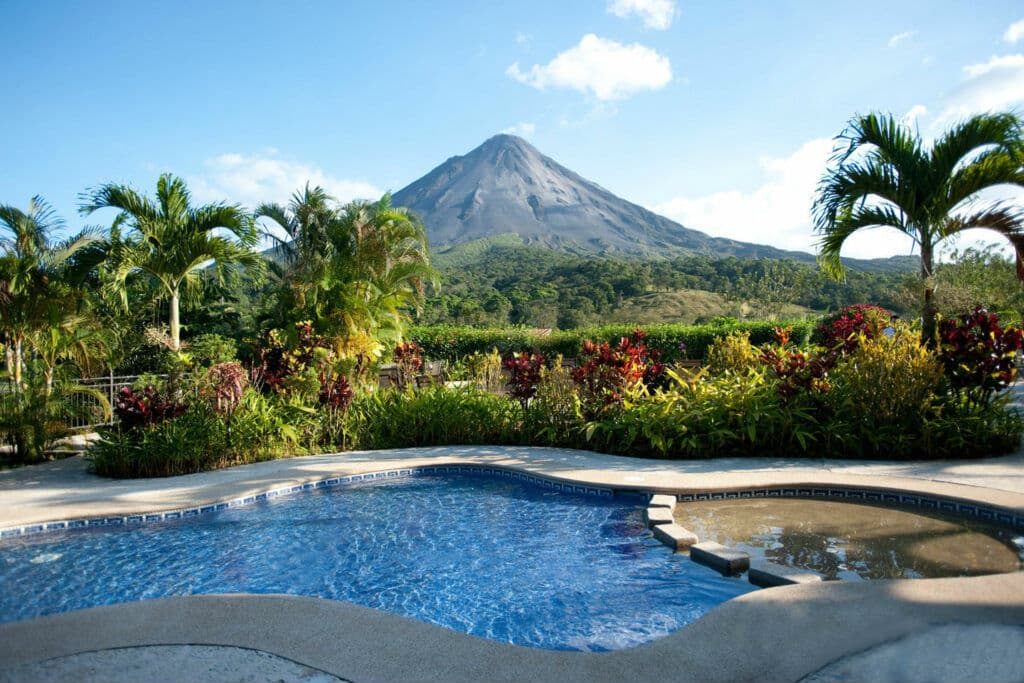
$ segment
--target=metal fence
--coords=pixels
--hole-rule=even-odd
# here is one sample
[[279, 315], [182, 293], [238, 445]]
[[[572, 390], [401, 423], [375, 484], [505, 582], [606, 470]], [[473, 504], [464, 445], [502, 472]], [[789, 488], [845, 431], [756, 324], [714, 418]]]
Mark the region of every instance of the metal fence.
[[[73, 394], [72, 399], [80, 410], [76, 410], [77, 417], [72, 420], [69, 426], [73, 428], [85, 428], [113, 424], [114, 418], [112, 412], [110, 419], [104, 421], [101, 407], [94, 397], [84, 394]], [[130, 387], [139, 379], [139, 375], [116, 375], [112, 373], [106, 376], [86, 378], [81, 379], [78, 383], [84, 386], [95, 390], [104, 395], [112, 408], [118, 392], [124, 387]]]

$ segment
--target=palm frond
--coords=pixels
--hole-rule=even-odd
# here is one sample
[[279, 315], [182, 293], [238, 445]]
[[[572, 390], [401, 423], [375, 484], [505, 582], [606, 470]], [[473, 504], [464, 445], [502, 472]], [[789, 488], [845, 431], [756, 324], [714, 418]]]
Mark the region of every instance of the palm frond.
[[1014, 248], [1016, 259], [1016, 270], [1018, 279], [1024, 280], [1024, 209], [1016, 205], [1007, 203], [997, 203], [970, 213], [960, 213], [949, 218], [942, 226], [943, 236], [952, 235], [967, 229], [977, 228], [993, 230], [1008, 240]]
[[931, 167], [938, 178], [951, 178], [957, 169], [981, 149], [994, 146], [998, 150], [1020, 159], [1022, 135], [1024, 131], [1021, 120], [1015, 115], [1007, 113], [998, 114], [988, 113], [976, 115], [958, 124], [944, 134], [933, 144], [930, 154]]
[[839, 280], [845, 272], [840, 257], [842, 247], [847, 239], [860, 230], [867, 228], [894, 228], [909, 236], [917, 242], [921, 238], [912, 224], [908, 223], [906, 215], [896, 206], [861, 206], [850, 209], [843, 209], [832, 224], [829, 230], [823, 232], [818, 244], [819, 254], [818, 260], [821, 268], [829, 276]]

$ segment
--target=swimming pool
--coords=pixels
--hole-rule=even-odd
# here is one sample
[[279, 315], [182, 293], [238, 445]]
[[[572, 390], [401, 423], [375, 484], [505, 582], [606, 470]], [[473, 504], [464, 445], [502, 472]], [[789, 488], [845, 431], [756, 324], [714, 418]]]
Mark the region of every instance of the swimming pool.
[[961, 577], [1014, 572], [1024, 567], [1024, 536], [1019, 531], [981, 519], [917, 507], [886, 506], [838, 500], [799, 498], [694, 501], [675, 506], [675, 521], [703, 538], [749, 553], [752, 562], [765, 560], [782, 565], [811, 570], [828, 580], [855, 581], [881, 579]]
[[481, 475], [427, 475], [349, 487], [318, 489], [189, 518], [113, 529], [83, 529], [12, 538], [0, 546], [0, 621], [10, 621], [94, 606], [174, 595], [209, 593], [286, 593], [349, 601], [495, 640], [551, 649], [595, 651], [621, 649], [659, 638], [690, 623], [716, 605], [753, 588], [743, 580], [718, 576], [654, 540], [642, 520], [644, 498], [601, 497], [548, 490], [531, 484]]

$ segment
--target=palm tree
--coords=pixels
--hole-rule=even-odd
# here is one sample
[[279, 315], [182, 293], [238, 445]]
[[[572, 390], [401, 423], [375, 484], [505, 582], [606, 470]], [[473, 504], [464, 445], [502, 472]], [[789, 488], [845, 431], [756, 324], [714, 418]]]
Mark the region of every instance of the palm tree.
[[871, 114], [852, 118], [846, 130], [835, 139], [840, 142], [831, 165], [820, 182], [814, 206], [816, 230], [821, 236], [819, 259], [825, 272], [838, 280], [844, 273], [839, 254], [846, 239], [863, 228], [892, 227], [911, 237], [920, 250], [924, 298], [922, 336], [926, 343], [934, 343], [936, 321], [934, 252], [938, 243], [968, 228], [988, 228], [1008, 238], [1016, 253], [1018, 278], [1024, 279], [1024, 210], [1015, 204], [984, 201], [979, 193], [1003, 184], [1024, 187], [1024, 143], [1021, 120], [1013, 114], [980, 114], [956, 125], [926, 148], [919, 134], [890, 115]]
[[285, 233], [283, 238], [270, 231], [262, 233], [275, 243], [275, 256], [283, 263], [280, 267], [274, 259], [269, 262], [270, 270], [285, 284], [280, 296], [289, 300], [279, 307], [278, 313], [301, 311], [318, 308], [320, 291], [331, 289], [328, 274], [334, 254], [329, 236], [338, 219], [338, 212], [332, 205], [334, 199], [320, 186], [312, 188], [307, 183], [304, 189], [293, 194], [287, 207], [274, 203], [261, 204], [253, 214], [256, 219], [267, 218], [277, 224]]
[[0, 205], [0, 327], [0, 335], [5, 341], [5, 363], [8, 374], [18, 386], [21, 382], [25, 352], [25, 340], [30, 333], [48, 327], [54, 308], [72, 313], [81, 299], [82, 292], [75, 286], [98, 257], [83, 259], [79, 258], [89, 249], [100, 241], [95, 229], [86, 229], [71, 238], [56, 242], [51, 241], [52, 234], [64, 228], [64, 223], [40, 196], [31, 198], [27, 213], [11, 205]]
[[345, 340], [364, 333], [388, 341], [400, 341], [410, 308], [417, 311], [422, 307], [425, 281], [436, 281], [436, 271], [431, 267], [427, 239], [422, 222], [408, 210], [391, 206], [389, 193], [376, 202], [354, 201], [337, 210], [331, 206], [332, 198], [320, 187], [295, 192], [287, 208], [276, 205], [265, 205], [257, 209], [256, 216], [270, 218], [284, 230], [289, 240], [279, 240], [279, 252], [284, 255], [287, 304], [281, 308], [313, 320], [320, 332]]
[[423, 306], [425, 282], [437, 283], [437, 274], [431, 265], [427, 237], [422, 221], [408, 209], [391, 207], [391, 197], [389, 193], [376, 202], [353, 201], [343, 207], [331, 239], [336, 254], [334, 268], [348, 284], [345, 299], [348, 305], [333, 317], [337, 323], [350, 334], [362, 329], [371, 331], [375, 336], [393, 343], [401, 340], [411, 310], [419, 312]]
[[224, 280], [231, 266], [240, 265], [262, 273], [263, 261], [259, 254], [252, 251], [257, 239], [257, 232], [251, 218], [237, 205], [214, 203], [195, 208], [190, 207], [190, 195], [183, 179], [165, 173], [158, 179], [156, 202], [125, 185], [106, 184], [82, 196], [81, 212], [88, 215], [100, 208], [118, 208], [132, 230], [125, 239], [112, 239], [110, 256], [113, 276], [112, 284], [120, 294], [124, 307], [128, 306], [126, 282], [130, 276], [143, 275], [155, 282], [169, 299], [170, 346], [173, 351], [180, 351], [179, 306], [184, 293], [197, 297], [203, 281], [198, 272], [212, 261], [218, 279]]
[[[9, 205], [0, 206], [0, 334], [5, 346], [6, 384], [0, 391], [0, 439], [13, 445], [16, 461], [27, 462], [41, 459], [48, 444], [68, 431], [68, 418], [84, 410], [84, 406], [97, 404], [107, 412], [106, 400], [94, 390], [84, 388], [73, 381], [72, 372], [87, 366], [95, 357], [97, 334], [90, 318], [84, 311], [85, 292], [81, 285], [85, 275], [102, 256], [101, 241], [95, 229], [87, 229], [69, 239], [53, 242], [50, 237], [65, 226], [43, 199], [34, 196], [26, 212]], [[73, 400], [75, 395], [87, 395], [91, 401]]]

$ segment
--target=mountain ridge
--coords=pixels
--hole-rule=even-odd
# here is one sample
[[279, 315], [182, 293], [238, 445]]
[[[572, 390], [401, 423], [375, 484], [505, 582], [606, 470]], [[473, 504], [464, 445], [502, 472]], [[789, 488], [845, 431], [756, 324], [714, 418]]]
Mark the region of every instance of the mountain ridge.
[[[691, 254], [723, 257], [788, 259], [813, 264], [814, 254], [713, 236], [687, 227], [618, 196], [543, 154], [523, 138], [499, 133], [464, 155], [451, 157], [391, 196], [393, 205], [408, 207], [423, 219], [432, 249], [443, 250], [465, 243], [510, 234], [518, 235], [526, 246], [541, 246], [582, 255], [659, 258]], [[849, 259], [850, 264], [871, 269], [878, 260], [864, 261]]]

